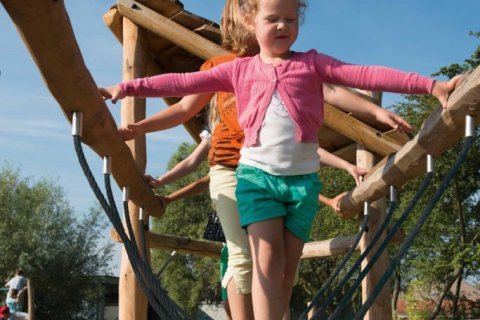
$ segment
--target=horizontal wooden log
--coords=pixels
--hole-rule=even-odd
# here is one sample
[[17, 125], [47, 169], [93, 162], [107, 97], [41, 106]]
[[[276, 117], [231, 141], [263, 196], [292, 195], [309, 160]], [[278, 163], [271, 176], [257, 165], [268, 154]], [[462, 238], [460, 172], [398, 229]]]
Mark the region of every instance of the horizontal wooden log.
[[98, 93], [97, 86], [86, 66], [75, 38], [63, 1], [35, 0], [18, 1], [14, 0], [0, 0], [15, 24], [20, 35], [38, 67], [47, 87], [62, 109], [67, 119], [71, 122], [73, 112], [83, 112], [83, 142], [90, 146], [99, 156], [112, 156], [112, 172], [118, 186], [130, 186], [130, 198], [138, 207], [143, 207], [149, 215], [160, 217], [163, 211], [160, 203], [155, 197], [152, 191], [143, 179], [143, 175], [135, 163], [127, 146], [118, 136], [115, 122], [107, 107]]
[[302, 254], [301, 259], [308, 259], [322, 257], [327, 257], [342, 254], [347, 252], [352, 246], [354, 242], [356, 236], [354, 234], [349, 236], [344, 236], [338, 237], [331, 239], [325, 240], [306, 243], [303, 250]]
[[170, 41], [180, 47], [205, 60], [217, 56], [225, 54], [225, 50], [216, 44], [193, 32], [179, 24], [172, 21], [166, 17], [133, 0], [117, 0], [117, 6], [120, 13], [125, 17], [129, 19], [138, 25], [159, 35]]
[[336, 108], [327, 103], [324, 103], [325, 112], [324, 113], [325, 118], [324, 121], [325, 125], [340, 134], [345, 136], [366, 147], [370, 150], [381, 156], [385, 156], [391, 153], [399, 150], [402, 146], [393, 138], [373, 128], [359, 120]]
[[170, 235], [160, 234], [149, 232], [148, 235], [151, 242], [151, 248], [155, 249], [168, 250], [176, 250], [176, 251], [195, 255], [216, 258], [220, 258], [221, 248], [222, 250], [222, 244], [218, 242], [195, 240], [186, 237], [174, 236]]
[[429, 153], [434, 157], [438, 156], [450, 148], [464, 136], [465, 116], [470, 115], [475, 118], [477, 125], [480, 111], [480, 66], [469, 74], [450, 96], [448, 109], [438, 108], [426, 119], [419, 132], [411, 141], [406, 144], [395, 154], [390, 155], [374, 167], [359, 186], [348, 193], [340, 202], [341, 215], [345, 218], [350, 218], [362, 210], [364, 201], [371, 202], [384, 196], [388, 193], [389, 186], [401, 187], [407, 182], [417, 177], [426, 171], [426, 157]]
[[[222, 246], [219, 242], [215, 242], [199, 240], [194, 240], [189, 238], [155, 233], [150, 232], [149, 237], [152, 249], [167, 250], [176, 250], [176, 251], [199, 256], [205, 256], [215, 258], [220, 258], [220, 254]], [[305, 244], [302, 254], [301, 259], [308, 259], [333, 256], [345, 253], [351, 248], [354, 242], [356, 235], [343, 236], [321, 241], [311, 242]], [[402, 229], [392, 239], [393, 244], [403, 241], [405, 235]], [[111, 232], [112, 239], [117, 242], [122, 242], [113, 228]]]

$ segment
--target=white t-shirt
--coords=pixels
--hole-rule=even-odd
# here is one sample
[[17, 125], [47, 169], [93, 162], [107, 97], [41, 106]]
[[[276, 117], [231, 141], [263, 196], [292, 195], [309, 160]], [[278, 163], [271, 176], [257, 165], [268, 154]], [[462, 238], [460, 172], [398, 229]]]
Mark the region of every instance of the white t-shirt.
[[27, 283], [27, 281], [25, 277], [21, 276], [15, 276], [7, 282], [6, 286], [7, 286], [11, 289], [16, 289], [19, 291], [25, 287]]
[[240, 163], [252, 166], [265, 171], [273, 175], [280, 175], [284, 176], [308, 174], [313, 173], [318, 171], [320, 166], [319, 157], [317, 153], [318, 143], [304, 142], [297, 142], [295, 139], [295, 125], [277, 91], [275, 90], [261, 127], [259, 135], [259, 141], [256, 145], [249, 147], [242, 147], [241, 154]]

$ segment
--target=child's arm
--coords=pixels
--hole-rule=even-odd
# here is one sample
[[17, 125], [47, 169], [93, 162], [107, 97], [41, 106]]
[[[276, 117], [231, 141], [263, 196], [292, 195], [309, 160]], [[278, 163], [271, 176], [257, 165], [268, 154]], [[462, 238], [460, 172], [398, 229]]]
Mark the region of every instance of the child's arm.
[[377, 120], [378, 121], [396, 129], [398, 128], [408, 132], [412, 132], [413, 128], [407, 121], [394, 113], [382, 108], [371, 102], [356, 95], [343, 87], [330, 85], [331, 84], [324, 84], [323, 86], [324, 100], [333, 105], [348, 113], [359, 114], [364, 114]]
[[166, 205], [167, 205], [171, 202], [176, 200], [188, 198], [198, 195], [209, 187], [210, 178], [208, 175], [174, 192], [166, 196], [161, 197]]
[[194, 171], [207, 156], [210, 148], [210, 143], [209, 139], [203, 139], [200, 143], [190, 155], [176, 165], [169, 171], [165, 174], [157, 179], [156, 179], [149, 175], [145, 175], [145, 179], [146, 179], [150, 186], [157, 188], [183, 177]]
[[130, 140], [138, 137], [146, 133], [168, 129], [183, 123], [192, 118], [197, 114], [205, 107], [212, 97], [212, 92], [207, 94], [203, 94], [187, 96], [183, 98], [177, 103], [159, 112], [152, 116], [142, 120], [134, 124], [129, 124], [125, 127], [122, 127], [118, 129], [119, 134], [124, 141]]
[[329, 198], [320, 194], [319, 195], [319, 202], [330, 207], [336, 212], [340, 212], [340, 209], [338, 205], [340, 201], [347, 193], [348, 192], [345, 192], [338, 195], [333, 198]]
[[181, 97], [195, 94], [208, 93], [220, 91], [230, 92], [234, 92], [234, 86], [232, 78], [233, 72], [233, 62], [227, 62], [208, 70], [186, 73], [172, 73], [159, 75], [151, 77], [141, 78], [123, 82], [117, 85], [98, 89], [104, 100], [111, 99], [113, 103], [127, 96], [144, 97]]
[[360, 183], [360, 178], [369, 171], [366, 169], [360, 168], [350, 163], [331, 153], [320, 147], [316, 150], [320, 157], [320, 162], [326, 165], [332, 166], [347, 171], [355, 180], [357, 187]]
[[367, 90], [380, 91], [384, 91], [408, 94], [430, 94], [437, 98], [441, 104], [443, 108], [447, 108], [447, 101], [449, 93], [453, 90], [460, 79], [460, 76], [455, 77], [448, 81], [436, 81], [430, 78], [424, 77], [418, 74], [405, 72], [391, 68], [379, 66], [366, 66], [350, 64], [337, 60], [329, 56], [322, 54], [316, 54], [315, 67], [325, 82], [344, 85]]

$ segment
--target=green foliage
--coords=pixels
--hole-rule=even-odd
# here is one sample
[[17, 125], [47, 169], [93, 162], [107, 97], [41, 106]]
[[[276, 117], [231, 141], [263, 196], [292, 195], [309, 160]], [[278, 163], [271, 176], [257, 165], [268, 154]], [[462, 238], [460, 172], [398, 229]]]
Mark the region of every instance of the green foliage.
[[81, 220], [77, 220], [65, 197], [62, 189], [46, 179], [34, 182], [20, 176], [20, 171], [5, 167], [0, 170], [0, 250], [2, 257], [0, 264], [0, 274], [3, 279], [8, 279], [16, 268], [21, 267], [32, 282], [35, 289], [36, 319], [82, 319], [79, 315], [85, 306], [81, 303], [90, 295], [91, 284], [89, 277], [105, 271], [111, 258], [111, 245], [100, 246], [101, 232], [106, 226], [99, 209], [93, 209]]
[[[200, 302], [221, 303], [218, 260], [190, 255], [182, 254], [177, 254], [162, 274], [161, 280], [171, 297], [181, 306], [191, 313], [195, 312]], [[211, 201], [207, 191], [201, 195], [189, 199], [172, 202], [161, 219], [155, 219], [152, 228], [154, 232], [186, 237], [193, 239], [202, 239], [208, 216], [211, 209]], [[208, 165], [204, 163], [195, 172], [158, 190], [159, 194], [169, 194], [203, 177], [208, 174]], [[169, 169], [189, 155], [197, 145], [183, 143], [172, 156], [168, 165]], [[159, 269], [164, 260], [170, 253], [168, 252], [154, 251], [152, 259], [154, 268]]]

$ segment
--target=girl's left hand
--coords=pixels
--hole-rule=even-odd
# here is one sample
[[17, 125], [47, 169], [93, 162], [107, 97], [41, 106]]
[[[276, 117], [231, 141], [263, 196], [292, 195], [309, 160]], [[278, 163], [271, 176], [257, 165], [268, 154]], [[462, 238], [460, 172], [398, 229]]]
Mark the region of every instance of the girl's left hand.
[[102, 97], [104, 101], [110, 99], [111, 99], [112, 103], [116, 103], [119, 99], [123, 99], [125, 96], [122, 91], [119, 85], [118, 85], [113, 86], [104, 88], [99, 86], [98, 90]]
[[347, 171], [348, 171], [350, 175], [354, 178], [357, 186], [359, 185], [361, 181], [360, 178], [367, 174], [369, 170], [352, 165]]
[[414, 131], [414, 129], [406, 120], [394, 113], [385, 109], [379, 109], [379, 110], [376, 115], [376, 120], [389, 126], [395, 129], [399, 129], [410, 133]]

